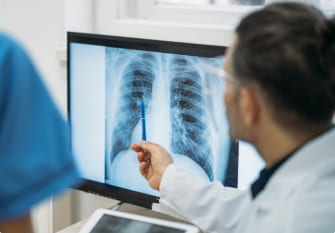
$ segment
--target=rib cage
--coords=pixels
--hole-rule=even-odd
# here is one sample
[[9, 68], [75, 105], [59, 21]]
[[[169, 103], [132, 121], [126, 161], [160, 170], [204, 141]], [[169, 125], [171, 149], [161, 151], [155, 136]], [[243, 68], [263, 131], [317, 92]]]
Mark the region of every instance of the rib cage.
[[158, 55], [150, 52], [139, 52], [134, 56], [129, 56], [125, 53], [120, 55], [112, 54], [116, 57], [110, 58], [110, 64], [114, 60], [119, 62], [117, 66], [120, 82], [109, 83], [113, 85], [117, 84], [115, 90], [119, 97], [113, 102], [118, 104], [115, 108], [115, 115], [111, 123], [107, 144], [106, 161], [111, 164], [116, 156], [123, 151], [129, 150], [134, 130], [138, 124], [141, 116], [141, 101], [143, 97], [146, 106], [150, 106], [152, 100], [153, 86], [155, 82], [159, 82], [158, 75], [163, 75], [163, 78], [169, 80], [169, 85], [165, 87], [168, 94], [168, 107], [170, 110], [171, 133], [169, 143], [171, 152], [188, 157], [197, 163], [205, 172], [211, 181], [214, 179], [213, 170], [213, 164], [212, 152], [208, 140], [210, 137], [208, 130], [206, 115], [206, 102], [203, 89], [201, 73], [197, 69], [197, 58], [188, 56], [180, 55], [162, 54]]
[[188, 59], [184, 56], [180, 55], [174, 55], [170, 64], [171, 80], [170, 93], [171, 95], [170, 100], [172, 133], [171, 142], [171, 148], [174, 153], [182, 154], [188, 156], [200, 165], [206, 172], [210, 180], [213, 180], [212, 160], [210, 147], [207, 142], [208, 138], [206, 122], [204, 110], [205, 108], [205, 100], [203, 93], [200, 74], [196, 69], [193, 63], [197, 61]]
[[118, 112], [117, 123], [112, 133], [112, 139], [111, 161], [113, 161], [114, 157], [120, 152], [124, 150], [128, 150], [131, 143], [131, 136], [134, 129], [140, 119], [141, 113], [141, 100], [144, 99], [144, 103], [147, 105], [152, 96], [152, 87], [155, 77], [155, 69], [157, 61], [153, 55], [149, 53], [140, 53], [127, 65], [122, 75], [122, 78], [120, 90], [121, 95], [120, 98], [120, 106]]

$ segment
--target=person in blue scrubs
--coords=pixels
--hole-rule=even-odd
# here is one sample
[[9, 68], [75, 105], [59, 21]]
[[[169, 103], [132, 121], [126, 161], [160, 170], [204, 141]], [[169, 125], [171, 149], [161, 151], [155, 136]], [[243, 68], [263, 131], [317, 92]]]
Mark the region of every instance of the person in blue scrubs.
[[77, 184], [79, 176], [70, 147], [69, 127], [61, 115], [42, 81], [40, 76], [24, 49], [10, 37], [0, 33], [0, 232], [4, 233], [19, 232], [32, 232], [29, 210], [39, 202], [69, 187]]

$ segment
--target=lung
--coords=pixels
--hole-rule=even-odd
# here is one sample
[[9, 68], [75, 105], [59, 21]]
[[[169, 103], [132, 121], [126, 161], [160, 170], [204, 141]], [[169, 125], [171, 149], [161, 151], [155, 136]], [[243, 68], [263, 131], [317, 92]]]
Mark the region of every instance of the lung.
[[146, 106], [152, 97], [152, 89], [155, 78], [155, 72], [157, 65], [156, 57], [151, 53], [143, 52], [137, 54], [130, 60], [128, 65], [124, 69], [121, 76], [120, 95], [119, 103], [120, 103], [116, 120], [118, 122], [112, 132], [112, 147], [110, 155], [110, 162], [112, 163], [114, 158], [123, 150], [128, 150], [131, 143], [131, 137], [134, 129], [141, 117], [141, 103], [142, 99]]
[[192, 159], [202, 167], [211, 181], [213, 180], [212, 159], [212, 155], [208, 140], [209, 136], [206, 123], [205, 104], [204, 92], [202, 85], [201, 73], [197, 70], [196, 65], [197, 61], [195, 57], [179, 55], [172, 55], [169, 67], [171, 80], [170, 91], [170, 113], [172, 133], [171, 138], [171, 148], [173, 153], [175, 153], [187, 156]]

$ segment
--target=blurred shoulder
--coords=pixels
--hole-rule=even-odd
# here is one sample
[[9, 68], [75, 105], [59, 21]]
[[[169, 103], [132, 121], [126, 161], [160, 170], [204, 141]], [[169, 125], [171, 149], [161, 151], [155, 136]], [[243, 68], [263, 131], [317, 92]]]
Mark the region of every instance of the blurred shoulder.
[[18, 41], [17, 43], [16, 40], [14, 38], [7, 34], [2, 32], [0, 32], [0, 42], [1, 46], [5, 45], [9, 46], [13, 45], [12, 46], [18, 45]]
[[20, 44], [20, 43], [15, 40], [14, 38], [9, 35], [5, 33], [0, 32], [0, 55], [3, 55], [11, 51], [24, 51], [24, 50]]

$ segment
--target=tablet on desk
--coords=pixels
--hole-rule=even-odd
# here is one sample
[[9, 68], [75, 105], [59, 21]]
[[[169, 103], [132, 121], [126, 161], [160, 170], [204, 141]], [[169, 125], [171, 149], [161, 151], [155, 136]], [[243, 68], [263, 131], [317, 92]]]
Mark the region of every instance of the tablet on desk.
[[191, 225], [153, 218], [132, 214], [110, 210], [102, 209], [97, 209], [84, 226], [79, 233], [197, 233], [200, 231], [196, 227]]

